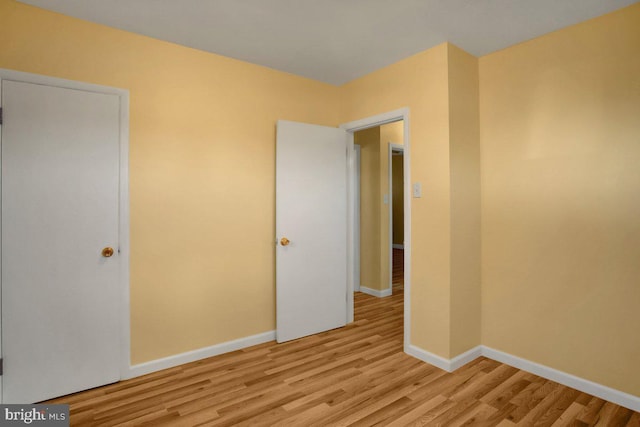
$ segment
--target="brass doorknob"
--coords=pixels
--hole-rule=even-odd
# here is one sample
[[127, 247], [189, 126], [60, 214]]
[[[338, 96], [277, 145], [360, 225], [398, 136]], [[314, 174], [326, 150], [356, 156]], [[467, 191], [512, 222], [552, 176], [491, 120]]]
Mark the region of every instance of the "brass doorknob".
[[106, 258], [113, 256], [114, 252], [114, 249], [110, 247], [107, 247], [103, 248], [101, 253], [103, 257], [107, 257]]
[[280, 240], [280, 244], [283, 246], [286, 246], [290, 244], [290, 240], [288, 238], [284, 237]]

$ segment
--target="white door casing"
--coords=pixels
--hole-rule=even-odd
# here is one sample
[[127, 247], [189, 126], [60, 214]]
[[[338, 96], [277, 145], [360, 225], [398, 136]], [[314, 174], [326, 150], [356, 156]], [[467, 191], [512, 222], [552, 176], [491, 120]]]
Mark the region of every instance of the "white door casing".
[[[2, 353], [4, 362], [2, 403], [31, 403], [116, 381], [125, 376], [129, 365], [128, 278], [128, 252], [127, 153], [121, 153], [127, 137], [127, 95], [122, 91], [31, 75], [0, 70], [3, 114], [2, 137]], [[111, 258], [102, 257], [101, 249], [111, 246], [116, 251]]]
[[[404, 307], [404, 330], [403, 337], [405, 353], [411, 349], [411, 173], [410, 166], [411, 162], [410, 137], [410, 119], [409, 108], [405, 107], [399, 109], [342, 124], [340, 128], [348, 131], [349, 144], [353, 146], [354, 132], [401, 120], [403, 121], [403, 146], [404, 154], [403, 158], [404, 206]], [[353, 224], [360, 220], [354, 215], [350, 217], [349, 238], [352, 243], [352, 252], [359, 243], [355, 238], [355, 228]], [[357, 202], [353, 196], [349, 198], [349, 208], [351, 213], [355, 212], [355, 206]], [[354, 259], [350, 259], [348, 267], [351, 276], [355, 273]], [[350, 300], [350, 319], [353, 320], [353, 300]], [[353, 294], [353, 279], [349, 283], [348, 293]], [[350, 163], [350, 167], [353, 172], [353, 163]]]
[[[348, 251], [347, 220], [348, 216], [347, 201], [349, 181], [347, 163], [347, 133], [340, 129], [280, 120], [277, 124], [276, 179], [276, 295], [277, 342], [282, 342], [344, 326], [347, 320], [347, 255]], [[291, 241], [288, 245], [281, 244], [282, 237]]]
[[[360, 247], [360, 223], [361, 205], [360, 201], [361, 181], [361, 149], [360, 145], [354, 144], [352, 170], [353, 168], [353, 201], [349, 201], [354, 213], [351, 224], [352, 230], [349, 234], [353, 236], [353, 242], [352, 246], [353, 258], [352, 274], [353, 278], [353, 289], [356, 293], [360, 291], [360, 276], [361, 268], [360, 264], [361, 260]], [[348, 321], [353, 321], [353, 313], [351, 313], [351, 319]]]

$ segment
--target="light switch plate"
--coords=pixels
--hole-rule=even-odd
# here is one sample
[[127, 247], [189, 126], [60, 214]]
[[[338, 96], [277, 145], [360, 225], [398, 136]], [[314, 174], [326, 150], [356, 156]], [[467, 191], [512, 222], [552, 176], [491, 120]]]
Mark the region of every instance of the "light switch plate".
[[415, 182], [413, 185], [412, 189], [413, 191], [413, 196], [414, 198], [418, 198], [422, 197], [422, 190], [421, 183], [419, 182]]

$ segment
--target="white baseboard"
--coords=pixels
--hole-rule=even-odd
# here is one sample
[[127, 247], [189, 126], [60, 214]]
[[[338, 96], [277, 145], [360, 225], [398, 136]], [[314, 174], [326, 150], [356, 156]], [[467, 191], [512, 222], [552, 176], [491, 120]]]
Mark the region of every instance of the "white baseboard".
[[498, 350], [482, 346], [482, 355], [486, 357], [506, 364], [575, 389], [611, 402], [635, 411], [640, 412], [640, 397], [625, 393], [597, 383], [527, 360]]
[[222, 354], [271, 341], [276, 339], [276, 331], [267, 332], [230, 341], [218, 344], [208, 347], [179, 354], [135, 365], [131, 366], [129, 370], [129, 376], [123, 379], [131, 378], [188, 363], [210, 357]]
[[392, 244], [392, 248], [397, 249], [404, 249], [404, 245], [402, 244]]
[[477, 346], [465, 352], [460, 354], [455, 357], [450, 361], [451, 371], [457, 370], [459, 368], [467, 364], [476, 359], [482, 355], [482, 346]]
[[555, 369], [497, 350], [481, 345], [474, 348], [451, 359], [447, 359], [415, 346], [410, 345], [405, 347], [405, 352], [410, 355], [446, 371], [451, 372], [479, 357], [483, 356], [531, 373], [544, 378], [611, 402], [640, 413], [640, 397], [629, 394]]
[[[444, 358], [413, 345], [405, 346], [405, 352], [410, 355], [448, 372], [452, 372], [479, 357], [483, 356], [534, 374], [539, 376], [611, 402], [640, 413], [640, 397], [629, 394], [519, 357], [481, 345], [473, 348], [451, 359]], [[276, 336], [275, 330], [259, 334], [172, 356], [131, 366], [127, 378], [131, 378], [233, 351], [275, 340]], [[380, 291], [362, 287], [360, 291], [380, 298], [391, 294], [390, 290]]]
[[379, 290], [368, 288], [369, 287], [360, 286], [360, 292], [377, 297], [384, 297], [392, 295], [392, 291], [391, 288], [388, 288], [383, 290]]
[[406, 353], [423, 361], [444, 370], [448, 372], [452, 372], [470, 362], [481, 356], [481, 346], [477, 346], [451, 359], [447, 359], [412, 345], [409, 345], [405, 350]]

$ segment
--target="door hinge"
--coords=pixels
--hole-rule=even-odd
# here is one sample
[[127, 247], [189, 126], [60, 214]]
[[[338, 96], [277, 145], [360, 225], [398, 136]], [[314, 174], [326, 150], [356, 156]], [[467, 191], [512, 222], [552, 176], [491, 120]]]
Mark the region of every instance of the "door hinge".
[[4, 124], [3, 123], [3, 110], [1, 106], [0, 108], [0, 125]]
[[4, 375], [3, 374], [3, 360], [4, 359], [0, 358], [0, 376]]

